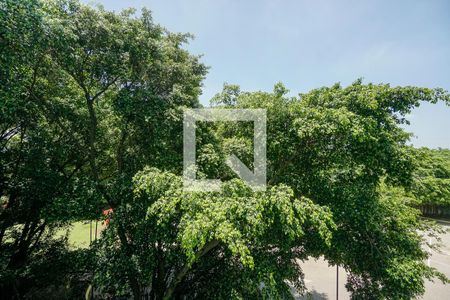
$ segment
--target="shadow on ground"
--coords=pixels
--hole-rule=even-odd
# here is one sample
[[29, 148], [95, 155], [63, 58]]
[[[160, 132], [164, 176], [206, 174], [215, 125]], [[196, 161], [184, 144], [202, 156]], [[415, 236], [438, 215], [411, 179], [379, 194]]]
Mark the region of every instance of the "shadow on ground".
[[297, 297], [296, 299], [299, 300], [327, 300], [329, 299], [327, 295], [324, 293], [317, 292], [316, 290], [311, 290], [313, 291], [308, 291], [305, 295]]

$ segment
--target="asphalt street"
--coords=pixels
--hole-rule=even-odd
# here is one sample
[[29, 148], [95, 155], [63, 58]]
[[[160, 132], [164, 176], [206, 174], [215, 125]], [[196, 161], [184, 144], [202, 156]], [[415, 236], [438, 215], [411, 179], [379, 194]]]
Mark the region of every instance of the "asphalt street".
[[[327, 261], [323, 259], [311, 260], [301, 263], [305, 276], [305, 283], [308, 290], [308, 294], [304, 296], [296, 295], [296, 299], [302, 300], [311, 299], [317, 299], [321, 300], [328, 299], [332, 300], [337, 299], [336, 294], [337, 285], [338, 287], [338, 300], [344, 300], [349, 299], [349, 293], [345, 290], [346, 277], [345, 270], [339, 268], [339, 276], [338, 285], [336, 281], [336, 267], [328, 265]], [[425, 246], [426, 250], [431, 252], [431, 257], [426, 263], [435, 268], [450, 278], [450, 224], [442, 224], [448, 231], [444, 234], [440, 235], [441, 239], [441, 248], [439, 252], [434, 251]], [[450, 299], [450, 284], [444, 285], [440, 281], [432, 282], [426, 281], [426, 291], [423, 297], [419, 299], [426, 300], [443, 300]], [[434, 244], [438, 241], [433, 239], [427, 240]]]

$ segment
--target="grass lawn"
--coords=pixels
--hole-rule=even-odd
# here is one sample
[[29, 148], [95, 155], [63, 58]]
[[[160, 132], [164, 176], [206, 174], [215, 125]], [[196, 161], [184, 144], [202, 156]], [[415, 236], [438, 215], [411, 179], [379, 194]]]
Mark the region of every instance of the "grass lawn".
[[[72, 226], [69, 230], [69, 243], [71, 247], [78, 248], [86, 248], [89, 246], [91, 233], [90, 225], [90, 221], [79, 221], [81, 222], [76, 222], [72, 224]], [[102, 230], [103, 226], [100, 220], [97, 225], [97, 238], [99, 238]], [[95, 237], [95, 221], [92, 222], [92, 239], [96, 238]], [[63, 235], [66, 231], [64, 230], [59, 234]]]

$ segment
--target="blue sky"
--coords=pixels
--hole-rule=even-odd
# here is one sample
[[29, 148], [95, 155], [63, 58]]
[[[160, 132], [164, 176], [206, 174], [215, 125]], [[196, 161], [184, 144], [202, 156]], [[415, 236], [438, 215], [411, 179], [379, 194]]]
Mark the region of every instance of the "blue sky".
[[[362, 76], [365, 82], [386, 83], [393, 85], [412, 85], [450, 89], [450, 1], [356, 1], [232, 0], [172, 0], [100, 1], [85, 1], [85, 3], [102, 3], [107, 9], [118, 10], [128, 7], [147, 7], [153, 12], [154, 20], [172, 31], [193, 33], [196, 37], [187, 47], [193, 54], [204, 54], [202, 61], [210, 67], [204, 86], [201, 102], [206, 104], [213, 95], [221, 90], [224, 82], [239, 84], [244, 91], [262, 90], [271, 91], [275, 82], [282, 81], [294, 94], [337, 82], [347, 85]], [[412, 125], [407, 128], [418, 137], [412, 140], [415, 146], [441, 147], [450, 148], [450, 108], [442, 104], [425, 105], [414, 111], [410, 118]]]

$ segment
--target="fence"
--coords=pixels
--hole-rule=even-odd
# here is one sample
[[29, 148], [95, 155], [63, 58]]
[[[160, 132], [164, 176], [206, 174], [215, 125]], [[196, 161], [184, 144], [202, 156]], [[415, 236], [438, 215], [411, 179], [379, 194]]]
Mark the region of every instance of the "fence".
[[439, 218], [450, 219], [450, 205], [422, 205], [418, 207], [421, 211], [423, 216]]

